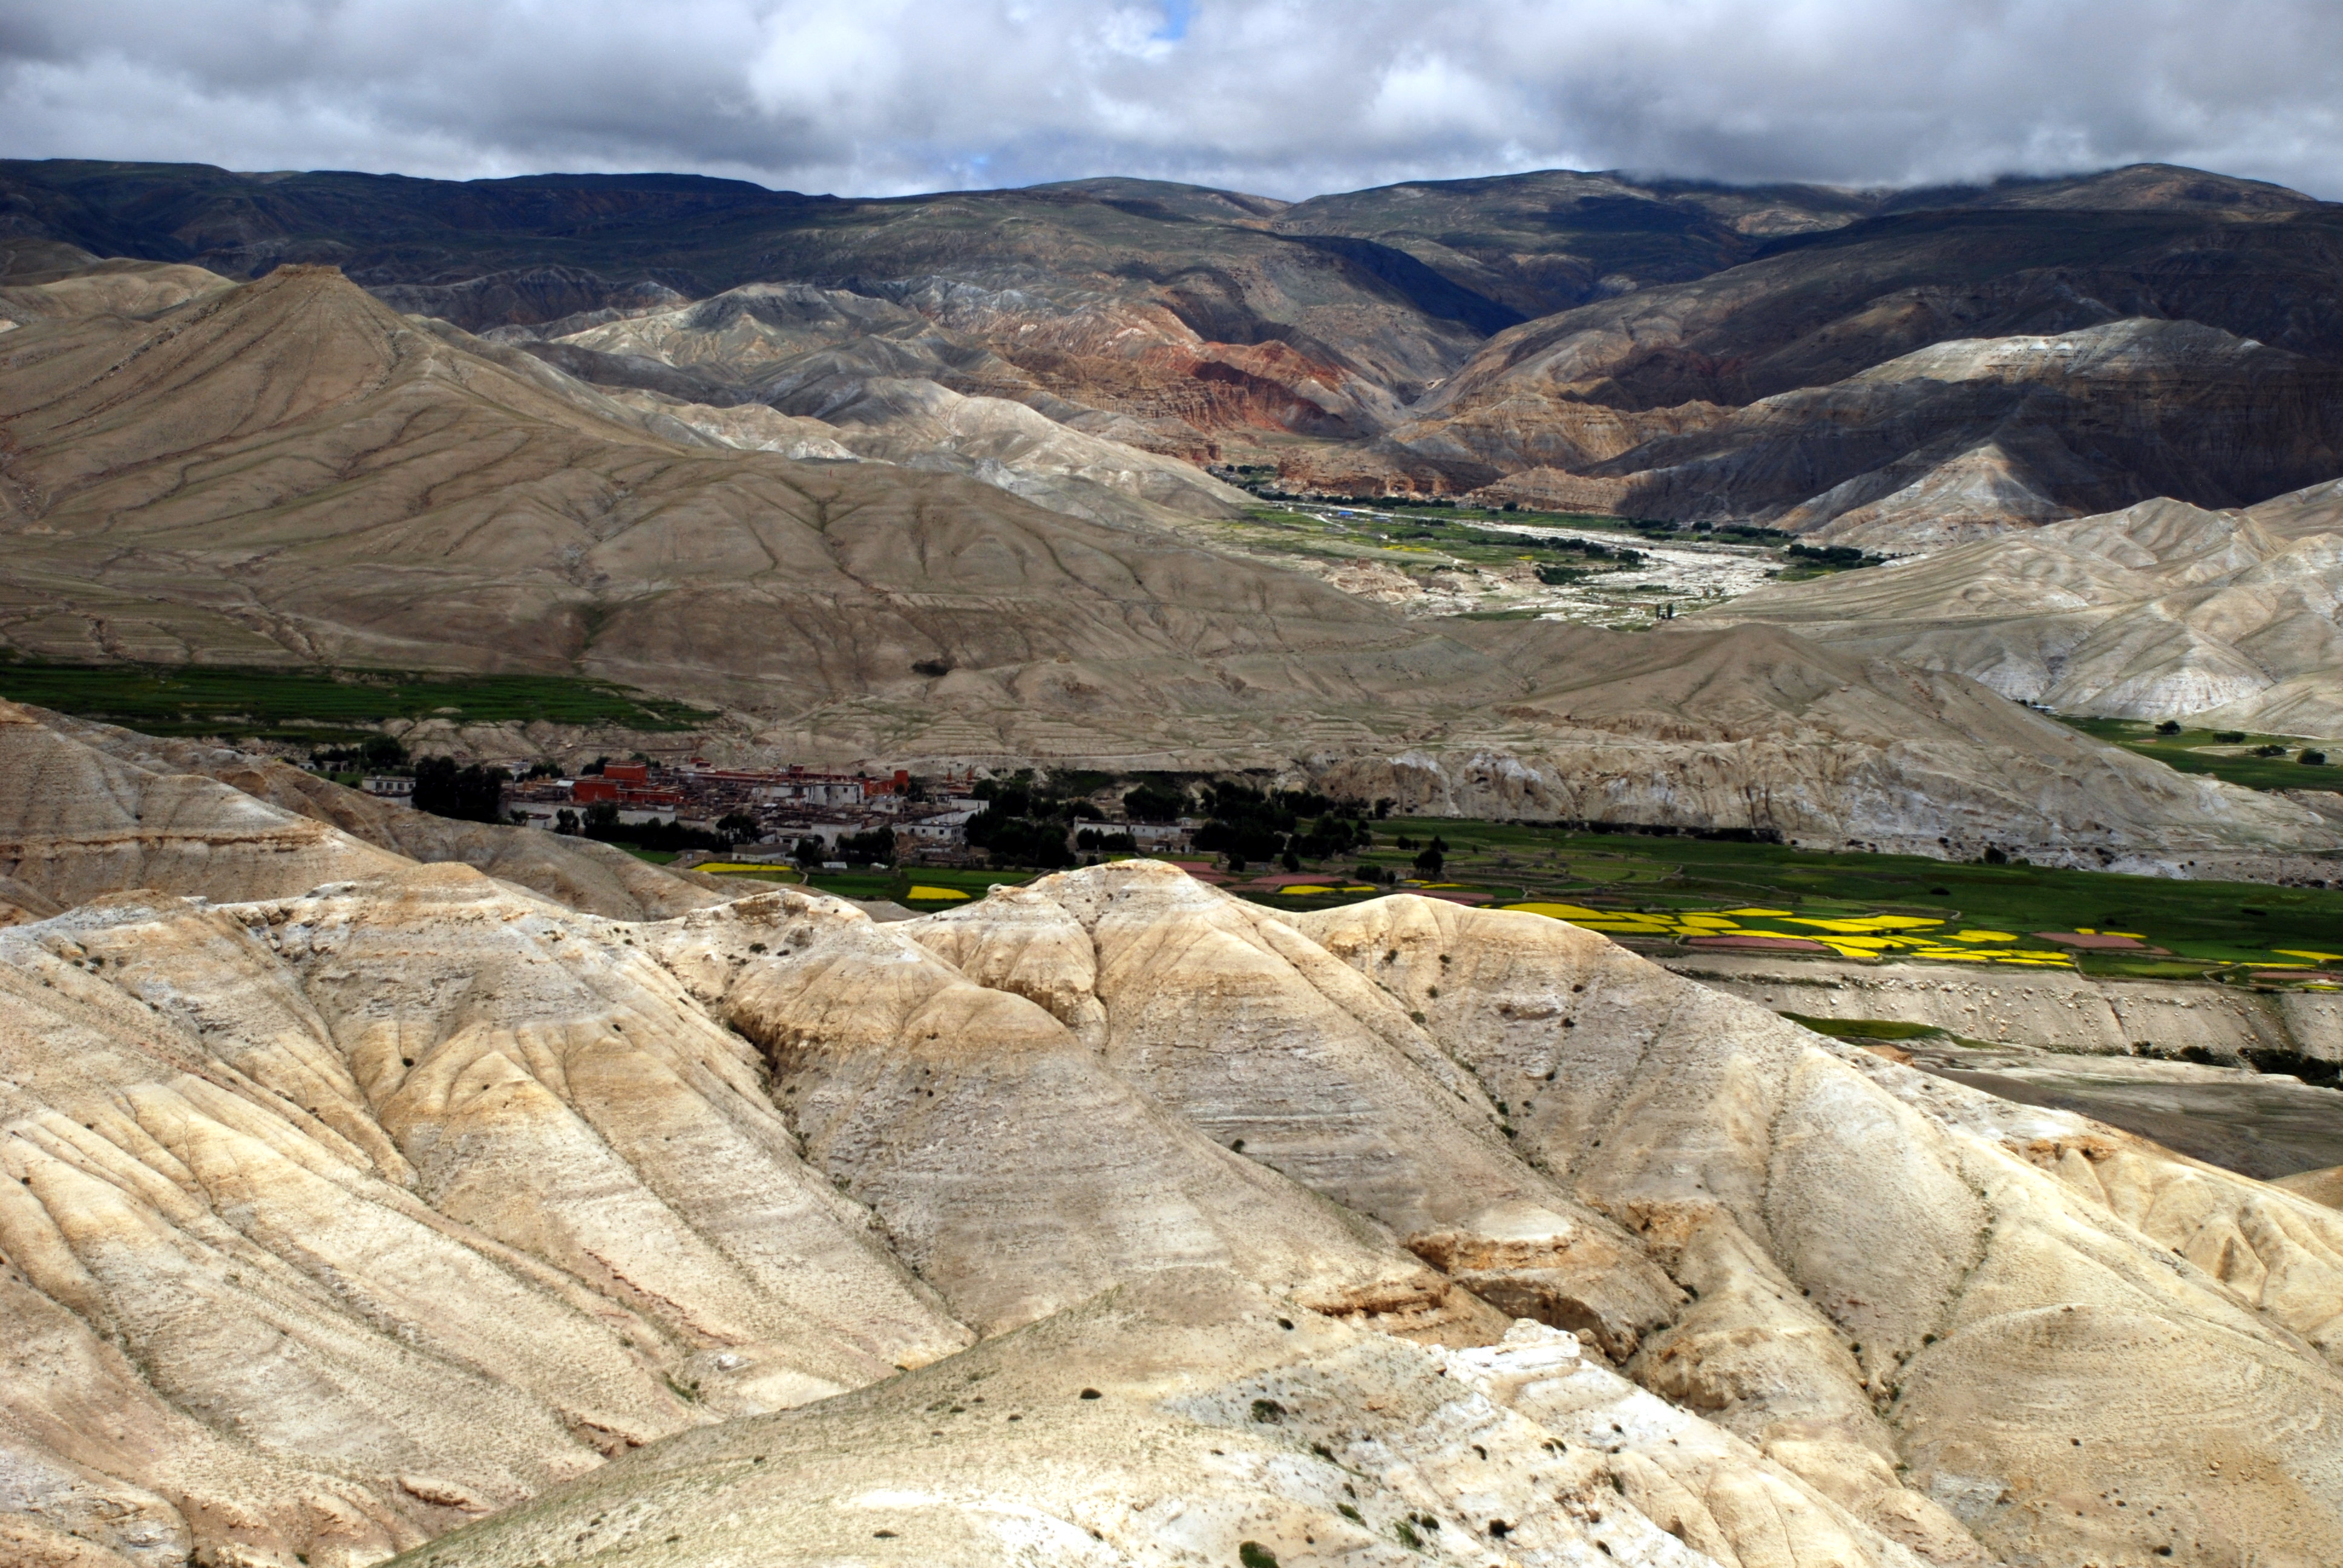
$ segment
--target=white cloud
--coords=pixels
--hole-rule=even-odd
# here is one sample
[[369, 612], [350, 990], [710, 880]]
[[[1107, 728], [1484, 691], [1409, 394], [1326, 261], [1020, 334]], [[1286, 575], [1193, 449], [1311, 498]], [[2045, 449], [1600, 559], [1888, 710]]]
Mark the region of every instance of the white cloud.
[[2167, 159], [2343, 196], [2343, 37], [2325, 0], [0, 0], [0, 154], [205, 161], [238, 168], [348, 167], [462, 176], [560, 169], [670, 169], [739, 176], [792, 188], [873, 194], [1126, 172], [1297, 196], [1413, 176], [1452, 176], [1539, 166], [1614, 167], [1724, 178], [1895, 184]]

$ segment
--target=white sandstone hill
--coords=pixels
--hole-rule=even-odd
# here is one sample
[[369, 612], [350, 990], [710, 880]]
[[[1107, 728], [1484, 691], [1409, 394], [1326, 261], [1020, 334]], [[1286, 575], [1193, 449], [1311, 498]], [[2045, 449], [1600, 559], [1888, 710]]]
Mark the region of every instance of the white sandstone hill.
[[[1058, 875], [947, 914], [881, 925], [838, 900], [779, 890], [652, 921], [587, 915], [461, 865], [421, 866], [300, 818], [213, 837], [207, 881], [188, 846], [119, 850], [148, 825], [42, 839], [21, 819], [126, 797], [138, 819], [216, 780], [64, 766], [94, 751], [49, 731], [51, 793], [5, 801], [59, 911], [0, 932], [0, 1296], [10, 1320], [0, 1411], [11, 1560], [50, 1565], [463, 1563], [734, 1564], [913, 1559], [1231, 1563], [1249, 1541], [1281, 1562], [1534, 1563], [2322, 1563], [2343, 1532], [2343, 1214], [2065, 1113], [2020, 1108], [1841, 1046], [1558, 921], [1401, 896], [1289, 920], [1145, 860]], [[121, 886], [169, 870], [175, 893]]]

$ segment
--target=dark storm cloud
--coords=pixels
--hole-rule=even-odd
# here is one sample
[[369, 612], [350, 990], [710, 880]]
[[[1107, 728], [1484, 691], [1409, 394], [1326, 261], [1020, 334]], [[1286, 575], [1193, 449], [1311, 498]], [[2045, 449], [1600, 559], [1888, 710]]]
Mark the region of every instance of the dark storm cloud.
[[1898, 184], [2164, 160], [2277, 180], [2332, 198], [2343, 194], [2343, 28], [2332, 0], [2248, 0], [2225, 5], [2105, 0], [1192, 0], [1122, 5], [1060, 0], [15, 0], [0, 8], [0, 151], [11, 156], [176, 159], [248, 169], [332, 166], [456, 176], [586, 168], [700, 170], [802, 189], [880, 193], [1127, 172], [1297, 196], [1413, 176], [1452, 176], [1544, 166], [1616, 167], [1723, 178]]

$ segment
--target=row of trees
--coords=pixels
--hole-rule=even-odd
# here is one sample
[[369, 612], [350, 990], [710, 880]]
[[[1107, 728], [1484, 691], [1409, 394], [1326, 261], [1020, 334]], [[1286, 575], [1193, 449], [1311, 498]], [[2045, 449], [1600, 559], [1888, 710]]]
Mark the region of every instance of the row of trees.
[[[1201, 810], [1206, 819], [1192, 840], [1198, 850], [1225, 856], [1232, 869], [1274, 861], [1298, 871], [1302, 859], [1327, 860], [1374, 847], [1365, 808], [1305, 790], [1262, 790], [1238, 782], [1204, 782], [1195, 790], [1172, 777], [1145, 778], [1123, 797], [1124, 810], [1133, 820], [1167, 822]], [[1073, 865], [1081, 853], [1128, 852], [1137, 847], [1131, 833], [1079, 825], [1102, 821], [1105, 814], [1090, 797], [1108, 778], [1063, 772], [1042, 783], [1025, 771], [1010, 779], [982, 780], [974, 791], [987, 805], [968, 823], [966, 840], [999, 864], [1059, 869]], [[565, 809], [557, 814], [555, 831], [657, 851], [725, 850], [758, 836], [759, 823], [747, 812], [729, 813], [709, 829], [688, 828], [672, 819], [624, 823], [615, 802], [597, 802], [579, 812]], [[429, 757], [416, 763], [415, 808], [455, 819], [493, 822], [504, 820], [502, 795], [511, 776], [505, 770]], [[840, 836], [833, 845], [809, 835], [797, 841], [793, 856], [802, 863], [893, 864], [899, 849], [895, 832], [884, 828]], [[1438, 875], [1447, 847], [1436, 839], [1414, 859], [1417, 870]], [[1383, 816], [1393, 802], [1380, 801], [1373, 815]], [[1403, 835], [1395, 847], [1416, 848]]]
[[504, 821], [503, 790], [512, 777], [505, 769], [470, 765], [459, 768], [451, 758], [438, 757], [420, 759], [414, 769], [415, 788], [410, 800], [416, 809], [455, 819], [493, 823]]
[[[1265, 790], [1232, 781], [1205, 781], [1192, 785], [1173, 775], [1145, 777], [1121, 798], [1124, 813], [1133, 822], [1169, 823], [1194, 814], [1205, 817], [1192, 841], [1197, 850], [1226, 857], [1233, 869], [1274, 861], [1298, 871], [1302, 859], [1325, 860], [1373, 846], [1366, 808], [1305, 790]], [[979, 784], [976, 793], [988, 803], [965, 829], [970, 846], [984, 849], [995, 864], [1058, 869], [1074, 864], [1079, 854], [1127, 851], [1137, 848], [1131, 834], [1078, 825], [1101, 819], [1104, 814], [1088, 796], [1105, 782], [1105, 776], [1056, 775], [1044, 784], [1027, 773]], [[1391, 801], [1382, 801], [1373, 814], [1387, 812]]]
[[376, 735], [367, 738], [364, 742], [348, 746], [314, 749], [310, 755], [312, 764], [329, 773], [355, 771], [382, 771], [401, 767], [407, 761], [408, 753], [401, 742], [388, 736]]

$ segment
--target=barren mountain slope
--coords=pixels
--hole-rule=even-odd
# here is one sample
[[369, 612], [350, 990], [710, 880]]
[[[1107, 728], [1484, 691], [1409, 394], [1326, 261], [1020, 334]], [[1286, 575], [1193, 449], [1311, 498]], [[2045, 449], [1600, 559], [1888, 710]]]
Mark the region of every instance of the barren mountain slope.
[[[1461, 717], [1405, 748], [1324, 749], [1309, 758], [1310, 777], [1322, 790], [1358, 799], [1392, 798], [1409, 812], [1542, 820], [1658, 822], [1777, 829], [1792, 841], [1972, 858], [1992, 844], [2046, 863], [2198, 876], [2252, 845], [2272, 854], [2327, 852], [2332, 839], [2299, 804], [2180, 773], [2094, 741], [1963, 679], [1825, 648], [1774, 628], [1711, 628], [1690, 618], [1646, 634], [1622, 635], [1547, 622], [1469, 623], [1456, 634], [1512, 668], [1538, 672], [1523, 697]], [[2291, 873], [2325, 878], [2332, 872], [2298, 859]]]
[[1737, 186], [1556, 170], [1473, 179], [1422, 181], [1311, 198], [1284, 208], [1271, 222], [1280, 231], [1368, 238], [1403, 251], [1461, 285], [1537, 318], [1620, 294], [1704, 276], [1767, 254], [1774, 242], [1844, 228], [1867, 218], [1931, 210], [1998, 208], [2247, 218], [2314, 210], [2318, 202], [2284, 187], [2166, 166], [2140, 165], [2090, 176], [2004, 180], [1987, 186], [1867, 190], [1797, 185]]
[[[649, 397], [739, 410], [677, 413], [691, 427], [727, 444], [805, 456], [856, 456], [973, 477], [1054, 509], [1106, 521], [1151, 519], [1157, 506], [1210, 518], [1238, 515], [1245, 498], [1182, 461], [1145, 450], [1154, 437], [1141, 422], [1067, 404], [982, 344], [940, 327], [909, 307], [845, 291], [798, 284], [759, 284], [686, 305], [601, 319], [608, 311], [541, 326], [499, 327], [490, 334], [586, 380], [645, 407]], [[768, 407], [790, 419], [778, 440], [755, 416]], [[810, 439], [829, 440], [836, 448], [799, 450]]]
[[285, 261], [339, 264], [403, 309], [443, 317], [473, 330], [705, 297], [747, 283], [797, 279], [893, 297], [922, 296], [940, 323], [994, 346], [1050, 392], [1150, 425], [1161, 449], [1209, 453], [1215, 430], [1257, 425], [1365, 435], [1395, 412], [1398, 399], [1455, 366], [1490, 327], [1519, 317], [1385, 246], [1272, 235], [1262, 220], [1283, 204], [1187, 187], [1160, 187], [1170, 203], [1139, 192], [1069, 189], [952, 193], [890, 201], [808, 197], [735, 182], [680, 176], [550, 176], [461, 184], [327, 174], [256, 179], [198, 166], [13, 163], [0, 176], [19, 227], [117, 255], [193, 260], [246, 277]]
[[2165, 499], [1944, 551], [1916, 562], [1802, 584], [1772, 587], [1705, 614], [1711, 621], [1768, 621], [1857, 651], [1965, 673], [2006, 694], [2069, 711], [2157, 719], [2185, 716], [2255, 729], [2326, 735], [2343, 729], [2343, 637], [2336, 619], [2343, 597], [2343, 500], [2331, 482], [2236, 512], [2211, 512]]
[[[921, 446], [933, 462], [1095, 517], [1150, 485], [1189, 510], [1231, 498], [1141, 458], [1046, 453], [1047, 433], [1003, 407], [922, 418], [895, 379], [1014, 403], [1084, 436], [1192, 458], [1231, 449], [1284, 462], [1290, 479], [1353, 489], [1397, 483], [1456, 492], [1501, 481], [1508, 499], [1681, 518], [1755, 518], [1906, 548], [2168, 495], [2203, 506], [2238, 505], [2336, 472], [2338, 208], [2278, 187], [2156, 165], [2064, 180], [1905, 192], [1719, 186], [1551, 171], [1479, 181], [1421, 182], [1289, 204], [1192, 187], [1113, 179], [874, 202], [802, 197], [732, 182], [660, 176], [558, 176], [458, 185], [347, 175], [245, 176], [196, 167], [59, 163], [0, 166], [18, 231], [249, 276], [284, 260], [335, 260], [398, 307], [516, 339], [587, 380], [706, 404], [764, 401], [799, 416], [855, 406], [854, 422]], [[1967, 365], [1926, 352], [1968, 343]]]
[[11, 270], [0, 290], [0, 331], [45, 318], [86, 315], [103, 311], [134, 315], [152, 314], [195, 297], [233, 286], [232, 280], [191, 266], [91, 257], [68, 268], [23, 273]]
[[327, 271], [291, 270], [145, 318], [104, 315], [47, 322], [0, 337], [0, 413], [11, 437], [0, 635], [35, 655], [578, 671], [753, 714], [762, 745], [798, 759], [1061, 759], [1087, 765], [1298, 768], [1364, 799], [1432, 799], [1505, 815], [1776, 829], [1792, 837], [1948, 849], [1996, 841], [2094, 864], [2154, 849], [2159, 863], [2333, 848], [2336, 829], [2294, 804], [2191, 780], [1981, 701], [1963, 682], [1881, 670], [1767, 631], [1621, 636], [1545, 625], [1414, 624], [1302, 575], [1213, 553], [1167, 532], [1086, 523], [948, 476], [698, 445], [663, 405], [628, 407], [517, 353], [416, 327]]
[[[726, 699], [788, 705], [850, 690], [921, 690], [914, 661], [1186, 653], [1293, 657], [1363, 644], [1409, 659], [1408, 644], [1438, 646], [1301, 577], [1245, 568], [1156, 536], [1084, 528], [953, 479], [677, 445], [643, 427], [643, 417], [576, 385], [542, 382], [420, 331], [329, 272], [291, 269], [152, 320], [89, 317], [10, 334], [4, 409], [13, 441], [10, 531], [39, 555], [15, 570], [14, 640], [53, 652], [310, 658], [556, 668], [577, 658]], [[671, 590], [697, 590], [685, 616]], [[1264, 644], [1260, 615], [1279, 618]]]
[[[1624, 481], [1620, 508], [1629, 514], [1751, 518], [1845, 543], [1896, 548], [1934, 546], [2030, 521], [2164, 496], [2188, 497], [2207, 505], [2237, 505], [2335, 475], [2343, 466], [2343, 368], [2304, 359], [2197, 324], [2131, 319], [2058, 336], [1946, 341], [1871, 368], [1835, 387], [1763, 399], [1709, 429], [1656, 438], [1590, 471]], [[1990, 453], [2012, 489], [1973, 521], [1946, 519], [1945, 468]]]
[[[1793, 526], [1815, 527], [1855, 508], [1882, 543], [1948, 511], [1970, 526], [2022, 523], [2167, 493], [2204, 505], [2235, 505], [2319, 477], [2322, 397], [2306, 401], [2252, 381], [2226, 396], [2213, 431], [2189, 430], [2169, 377], [2137, 366], [2093, 397], [2077, 398], [2068, 369], [2024, 351], [2028, 342], [2119, 324], [2197, 324], [2314, 362], [2293, 372], [2315, 379], [2343, 358], [2343, 319], [2335, 315], [2336, 209], [2292, 193], [2151, 166], [2070, 181], [1975, 193], [1901, 193], [1857, 220], [1777, 240], [1759, 257], [1696, 279], [1636, 289], [1503, 331], [1377, 441], [1292, 457], [1288, 477], [1357, 487], [1392, 480], [1455, 491], [1542, 468], [1526, 498], [1557, 505], [1671, 516], [1786, 516]], [[1991, 377], [2007, 389], [1992, 410], [1976, 385], [1958, 397], [1912, 385], [1888, 395], [1873, 370], [1916, 351], [1972, 338], [2011, 361]], [[2278, 459], [2268, 482], [2254, 479], [2252, 459], [2227, 471], [2223, 430], [2258, 425]], [[1834, 427], [1860, 403], [1861, 441]], [[1869, 476], [1864, 495], [1830, 494], [1856, 476]], [[1909, 543], [1936, 542], [1924, 527]]]
[[[131, 1562], [360, 1563], [552, 1486], [554, 1494], [418, 1556], [447, 1563], [826, 1561], [880, 1530], [947, 1555], [1012, 1534], [1151, 1563], [1270, 1541], [1283, 1561], [1381, 1561], [1403, 1512], [1419, 1538], [1514, 1562], [1575, 1562], [1598, 1539], [1630, 1563], [2101, 1561], [2311, 1563], [2343, 1529], [2343, 1385], [2323, 1358], [2343, 1311], [2343, 1223], [2332, 1211], [2060, 1113], [2016, 1109], [1834, 1044], [1557, 922], [1401, 897], [1286, 923], [1151, 862], [1065, 874], [948, 916], [880, 926], [835, 901], [783, 891], [633, 926], [565, 911], [456, 867], [415, 868], [242, 905], [121, 894], [0, 934], [1, 1233], [19, 1373], [0, 1382], [0, 1432], [20, 1481], [6, 1526], [58, 1562], [77, 1538]], [[728, 1415], [729, 1424], [596, 1473], [601, 1454]], [[1534, 1325], [1504, 1332], [1509, 1312], [1576, 1326], [1586, 1346]], [[758, 1416], [875, 1380], [859, 1400]]]
[[1500, 485], [1494, 494], [1633, 516], [1753, 520], [1856, 546], [1921, 549], [2166, 495], [2213, 507], [2243, 505], [2343, 470], [2343, 367], [2283, 352], [2197, 323], [2128, 318], [2065, 333], [1943, 341], [1868, 367], [1834, 385], [1782, 392], [1732, 409], [1708, 400], [1649, 410], [1606, 408], [1600, 398], [1546, 397], [1511, 387], [1459, 412], [1397, 429], [1374, 450], [1432, 465], [1453, 487], [1469, 488], [1508, 470], [1555, 470]]
[[[1595, 401], [1634, 410], [1698, 399], [1730, 403], [1840, 377], [1940, 337], [2059, 330], [2127, 315], [2190, 317], [2299, 352], [2327, 354], [2334, 344], [2332, 209], [2283, 188], [2155, 165], [2077, 178], [1913, 191], [1722, 186], [1561, 171], [1392, 186], [1292, 203], [1160, 182], [1103, 178], [1019, 191], [957, 192], [880, 201], [802, 196], [735, 182], [669, 176], [558, 176], [457, 183], [337, 173], [246, 176], [204, 166], [57, 162], [0, 164], [0, 194], [14, 230], [108, 254], [196, 264], [245, 278], [286, 261], [337, 264], [398, 306], [478, 329], [596, 322], [678, 306], [750, 284], [811, 283], [908, 307], [997, 358], [1009, 395], [1087, 427], [1102, 419], [1158, 449], [1201, 456], [1252, 430], [1373, 437], [1429, 390], [1437, 412], [1483, 369], [1451, 378], [1485, 337], [1532, 317], [1530, 339], [1573, 335], [1551, 312], [1609, 311], [1638, 291], [1662, 301], [1660, 312], [1632, 310], [1624, 397], [1598, 391]], [[1723, 308], [1667, 305], [1684, 288]], [[1752, 286], [1705, 286], [1755, 266]]]

